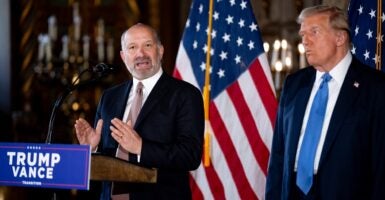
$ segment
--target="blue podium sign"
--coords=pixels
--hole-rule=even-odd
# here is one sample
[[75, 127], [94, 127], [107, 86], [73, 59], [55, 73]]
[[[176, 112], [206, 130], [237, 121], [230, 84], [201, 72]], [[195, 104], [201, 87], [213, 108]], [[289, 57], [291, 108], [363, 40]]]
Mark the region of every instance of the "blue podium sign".
[[90, 165], [91, 152], [89, 145], [52, 144], [24, 143], [0, 143], [0, 185], [18, 186], [27, 187], [55, 188], [66, 189], [74, 189], [89, 190]]

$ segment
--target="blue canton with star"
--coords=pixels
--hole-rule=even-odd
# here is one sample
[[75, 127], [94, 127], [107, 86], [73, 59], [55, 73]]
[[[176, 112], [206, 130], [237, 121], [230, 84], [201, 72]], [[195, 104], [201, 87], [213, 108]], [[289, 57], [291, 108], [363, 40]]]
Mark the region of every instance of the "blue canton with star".
[[384, 23], [385, 19], [384, 8], [384, 4], [382, 4], [382, 12], [380, 15], [380, 19], [382, 24], [382, 28], [381, 35], [377, 35], [377, 17], [378, 13], [377, 8], [377, 0], [351, 0], [350, 2], [348, 11], [350, 28], [352, 41], [352, 47], [351, 51], [353, 55], [357, 58], [363, 63], [374, 68], [376, 67], [376, 63], [382, 58], [382, 65], [381, 69], [385, 72], [384, 65], [384, 59], [385, 51], [382, 50], [382, 56], [376, 55], [376, 41], [381, 39], [382, 49], [384, 49]]
[[[213, 8], [212, 24], [210, 57], [211, 61], [210, 74], [210, 86], [211, 98], [213, 99], [231, 84], [236, 81], [241, 74], [247, 70], [249, 66], [259, 55], [263, 53], [263, 45], [257, 23], [251, 9], [247, 9], [252, 6], [248, 0], [215, 0]], [[206, 59], [206, 54], [208, 50], [207, 39], [207, 35], [209, 31], [208, 23], [209, 5], [209, 1], [205, 0], [195, 0], [192, 5], [189, 17], [187, 21], [183, 37], [183, 44], [190, 59], [195, 76], [201, 88], [203, 88], [205, 81]]]

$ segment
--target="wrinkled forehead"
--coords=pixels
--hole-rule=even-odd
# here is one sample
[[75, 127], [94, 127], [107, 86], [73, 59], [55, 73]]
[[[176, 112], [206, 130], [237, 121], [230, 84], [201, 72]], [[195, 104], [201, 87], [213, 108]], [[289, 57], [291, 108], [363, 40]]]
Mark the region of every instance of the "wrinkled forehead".
[[329, 15], [325, 14], [313, 14], [315, 15], [308, 16], [305, 18], [303, 20], [300, 25], [300, 32], [303, 31], [310, 29], [321, 28], [325, 28], [325, 29], [329, 27]]
[[127, 30], [124, 36], [124, 41], [125, 39], [126, 43], [145, 41], [151, 41], [155, 42], [156, 38], [152, 31], [149, 29], [145, 27], [141, 26], [134, 26], [136, 27], [131, 27], [131, 28]]
[[155, 29], [152, 28], [152, 27], [145, 24], [138, 23], [138, 24], [132, 26], [123, 33], [121, 37], [121, 45], [122, 49], [125, 49], [128, 45], [133, 43], [137, 44], [141, 43], [142, 44], [150, 42], [151, 43], [156, 43], [158, 47], [162, 46], [158, 35]]

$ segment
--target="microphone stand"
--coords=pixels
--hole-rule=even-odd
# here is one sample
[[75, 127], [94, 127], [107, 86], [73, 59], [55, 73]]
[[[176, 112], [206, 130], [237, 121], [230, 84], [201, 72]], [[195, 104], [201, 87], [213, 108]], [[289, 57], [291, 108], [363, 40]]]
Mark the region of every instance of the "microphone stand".
[[[66, 88], [64, 92], [56, 99], [54, 106], [52, 110], [49, 122], [48, 131], [46, 139], [45, 144], [51, 144], [51, 142], [53, 131], [54, 124], [57, 111], [61, 106], [64, 100], [71, 92], [80, 87], [87, 85], [96, 81], [107, 75], [109, 71], [110, 72], [113, 71], [113, 67], [108, 65], [104, 63], [100, 63], [92, 68], [88, 68], [80, 72], [76, 79], [72, 82], [70, 86]], [[92, 78], [83, 82], [80, 82], [81, 80], [82, 75], [86, 73], [87, 72], [91, 73]], [[52, 200], [56, 200], [56, 193], [54, 190]]]
[[45, 144], [51, 144], [52, 135], [53, 131], [54, 124], [57, 111], [61, 106], [65, 98], [73, 91], [78, 88], [89, 84], [98, 80], [103, 77], [108, 73], [104, 72], [100, 72], [96, 71], [97, 73], [96, 78], [93, 74], [93, 78], [89, 80], [76, 84], [76, 82], [80, 81], [81, 76], [87, 72], [95, 72], [95, 69], [89, 68], [80, 72], [77, 78], [72, 82], [70, 86], [66, 88], [64, 92], [56, 99], [54, 106], [52, 110], [49, 122], [47, 137], [46, 136]]

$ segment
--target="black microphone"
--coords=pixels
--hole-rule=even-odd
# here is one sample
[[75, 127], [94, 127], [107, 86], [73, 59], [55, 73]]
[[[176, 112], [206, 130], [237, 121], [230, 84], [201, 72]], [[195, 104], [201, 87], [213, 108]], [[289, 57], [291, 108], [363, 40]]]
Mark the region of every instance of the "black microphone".
[[96, 65], [92, 68], [92, 72], [96, 73], [100, 73], [105, 74], [112, 72], [115, 70], [115, 66], [114, 66], [110, 64], [102, 63], [100, 63]]
[[[88, 68], [84, 70], [79, 73], [76, 80], [71, 83], [71, 85], [66, 88], [66, 89], [56, 100], [53, 108], [51, 114], [48, 127], [48, 131], [45, 143], [50, 145], [53, 132], [54, 123], [57, 111], [61, 106], [65, 98], [74, 90], [80, 87], [88, 85], [96, 81], [110, 73], [114, 71], [115, 71], [115, 67], [113, 65], [102, 63], [100, 63], [91, 68]], [[95, 73], [97, 74], [96, 78], [95, 76], [91, 76], [91, 79], [80, 81], [83, 74], [88, 73]]]

